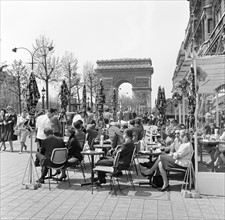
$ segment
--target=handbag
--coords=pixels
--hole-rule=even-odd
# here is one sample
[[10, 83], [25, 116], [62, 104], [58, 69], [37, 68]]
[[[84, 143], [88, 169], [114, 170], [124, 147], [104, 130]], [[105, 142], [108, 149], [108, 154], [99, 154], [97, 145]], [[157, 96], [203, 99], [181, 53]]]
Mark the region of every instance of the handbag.
[[153, 187], [162, 187], [163, 185], [163, 180], [161, 175], [159, 174], [155, 175], [152, 177], [152, 182], [151, 183]]

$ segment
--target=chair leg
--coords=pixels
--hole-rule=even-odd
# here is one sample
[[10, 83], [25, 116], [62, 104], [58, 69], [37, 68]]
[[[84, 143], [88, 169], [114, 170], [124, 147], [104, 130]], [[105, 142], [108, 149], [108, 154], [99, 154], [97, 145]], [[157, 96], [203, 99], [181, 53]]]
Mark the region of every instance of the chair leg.
[[140, 173], [142, 171], [140, 165], [140, 163], [138, 157], [136, 157], [137, 161], [138, 161], [139, 169]]
[[80, 163], [80, 164], [83, 176], [85, 183], [86, 181], [84, 171], [83, 162]]
[[132, 175], [130, 170], [128, 170], [128, 174], [129, 176], [130, 182], [134, 189], [135, 189], [135, 187], [133, 181]]
[[[116, 190], [114, 177], [111, 176], [112, 184], [114, 191], [115, 195], [117, 196]], [[112, 191], [112, 188], [111, 189]]]
[[69, 187], [71, 187], [69, 175], [68, 169], [66, 169], [68, 178]]
[[138, 172], [135, 160], [135, 157], [133, 161], [133, 162], [137, 176], [139, 175]]
[[51, 190], [50, 181], [51, 169], [48, 169], [48, 173], [49, 179], [48, 177], [49, 186], [49, 190]]

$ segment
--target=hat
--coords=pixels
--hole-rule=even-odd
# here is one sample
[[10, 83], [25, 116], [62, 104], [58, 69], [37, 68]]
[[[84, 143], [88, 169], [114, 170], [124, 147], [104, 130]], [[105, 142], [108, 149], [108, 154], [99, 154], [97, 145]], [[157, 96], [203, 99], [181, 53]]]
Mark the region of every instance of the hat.
[[7, 110], [12, 110], [14, 109], [10, 106], [7, 106], [6, 110], [9, 111]]

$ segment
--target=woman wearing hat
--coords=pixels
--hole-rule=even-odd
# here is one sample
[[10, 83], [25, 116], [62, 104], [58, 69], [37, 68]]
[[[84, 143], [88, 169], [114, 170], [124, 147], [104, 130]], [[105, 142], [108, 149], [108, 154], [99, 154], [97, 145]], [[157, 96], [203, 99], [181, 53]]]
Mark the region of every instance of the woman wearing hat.
[[8, 113], [6, 114], [5, 133], [5, 141], [9, 141], [10, 147], [10, 151], [13, 152], [13, 142], [11, 141], [17, 140], [17, 136], [15, 135], [14, 134], [14, 128], [17, 123], [17, 116], [14, 112], [12, 107], [10, 106], [9, 105], [6, 109]]
[[[5, 109], [1, 109], [0, 112], [0, 141], [1, 145], [0, 149], [3, 151], [5, 151], [6, 148], [5, 143], [5, 123], [6, 123], [5, 121], [6, 111]], [[3, 150], [2, 148], [3, 146]]]

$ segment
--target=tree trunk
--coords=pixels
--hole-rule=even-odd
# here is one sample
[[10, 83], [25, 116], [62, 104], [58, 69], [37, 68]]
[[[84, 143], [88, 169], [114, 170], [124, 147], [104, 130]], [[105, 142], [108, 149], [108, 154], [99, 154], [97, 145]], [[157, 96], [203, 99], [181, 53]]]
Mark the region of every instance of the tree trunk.
[[46, 110], [50, 109], [49, 108], [49, 81], [47, 77], [46, 82]]
[[69, 79], [68, 77], [69, 83], [69, 93], [68, 106], [69, 110], [68, 108], [69, 113], [71, 110], [71, 70], [69, 66]]
[[21, 90], [20, 81], [20, 77], [19, 72], [17, 72], [18, 76], [17, 74], [18, 78], [18, 94], [19, 108], [19, 113], [21, 114], [22, 111], [21, 106]]
[[90, 92], [91, 100], [90, 99], [91, 103], [91, 110], [93, 106], [93, 91], [92, 80], [91, 82], [91, 88]]
[[[78, 85], [76, 86], [77, 90], [77, 94], [78, 102], [80, 104], [80, 100], [79, 89]], [[80, 109], [80, 105], [79, 106]]]

